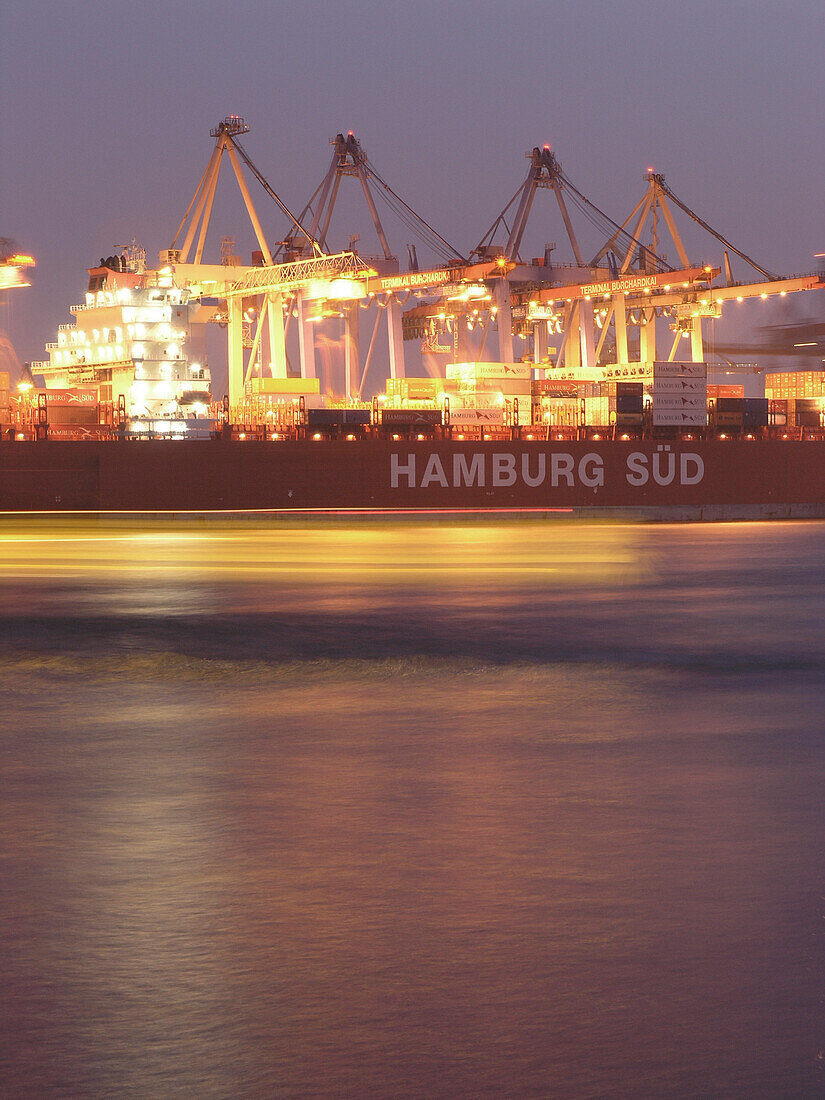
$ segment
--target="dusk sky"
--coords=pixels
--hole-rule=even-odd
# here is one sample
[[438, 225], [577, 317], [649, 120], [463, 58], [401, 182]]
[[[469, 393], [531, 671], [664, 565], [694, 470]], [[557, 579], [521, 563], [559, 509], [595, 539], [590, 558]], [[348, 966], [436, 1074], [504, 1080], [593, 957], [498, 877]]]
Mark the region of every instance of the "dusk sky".
[[[822, 0], [797, 0], [773, 5], [737, 0], [600, 3], [466, 0], [326, 3], [235, 2], [0, 0], [0, 82], [2, 130], [0, 232], [37, 257], [32, 289], [6, 293], [0, 301], [0, 322], [21, 361], [44, 358], [43, 347], [85, 292], [86, 268], [134, 237], [146, 247], [150, 264], [170, 244], [212, 150], [209, 129], [230, 112], [244, 116], [251, 128], [242, 145], [289, 207], [300, 211], [327, 169], [334, 133], [352, 128], [385, 180], [465, 255], [474, 247], [526, 175], [525, 151], [549, 141], [574, 184], [613, 218], [622, 222], [643, 192], [646, 166], [662, 171], [677, 195], [764, 267], [785, 274], [812, 270], [825, 246], [825, 58]], [[245, 260], [253, 244], [227, 164], [210, 234], [211, 258], [217, 259], [221, 236], [234, 236]], [[522, 253], [534, 255], [549, 241], [558, 241], [560, 261], [564, 233], [556, 208], [540, 195]], [[361, 233], [363, 252], [375, 251], [364, 204], [354, 202], [333, 224], [333, 243], [343, 248], [351, 233]], [[271, 200], [255, 188], [255, 200], [271, 240], [283, 236], [286, 223]], [[385, 227], [400, 258], [413, 237], [388, 217]], [[719, 259], [719, 248], [686, 230], [699, 259]], [[16, 369], [8, 351], [0, 369]], [[418, 246], [422, 263], [436, 259]]]

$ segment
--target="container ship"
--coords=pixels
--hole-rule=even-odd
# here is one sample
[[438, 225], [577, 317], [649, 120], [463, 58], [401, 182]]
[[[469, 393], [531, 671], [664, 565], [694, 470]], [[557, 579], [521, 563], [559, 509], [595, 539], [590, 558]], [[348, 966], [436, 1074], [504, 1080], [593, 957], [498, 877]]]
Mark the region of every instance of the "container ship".
[[[691, 263], [675, 228], [671, 205], [690, 211], [651, 167], [644, 196], [624, 225], [605, 219], [611, 236], [588, 263], [573, 228], [564, 194], [606, 219], [568, 179], [548, 145], [532, 151], [524, 184], [493, 225], [511, 226], [504, 245], [492, 244], [492, 230], [465, 259], [453, 250], [440, 267], [422, 270], [410, 248], [410, 270], [402, 272], [388, 245], [371, 189], [383, 189], [446, 250], [450, 248], [382, 179], [352, 133], [333, 139], [333, 156], [310, 224], [292, 216], [237, 141], [249, 128], [232, 115], [212, 131], [216, 146], [176, 237], [153, 270], [136, 244], [90, 268], [85, 300], [11, 395], [8, 377], [0, 377], [0, 508], [1, 512], [220, 513], [284, 516], [421, 515], [619, 516], [694, 520], [825, 516], [825, 376], [821, 370], [767, 373], [756, 364], [710, 363], [704, 335], [728, 304], [825, 288], [824, 273], [779, 279], [726, 242], [723, 264]], [[208, 220], [223, 154], [232, 162], [259, 246], [245, 266], [225, 238], [219, 265], [202, 260]], [[381, 255], [365, 258], [353, 247], [335, 254], [325, 246], [333, 202], [344, 177], [358, 176], [381, 244]], [[557, 265], [550, 244], [542, 256], [523, 260], [519, 250], [532, 201], [542, 189], [557, 199], [575, 260]], [[243, 161], [292, 221], [289, 233], [271, 248], [242, 176]], [[206, 357], [193, 352], [208, 322], [226, 332], [228, 394], [215, 403]], [[367, 377], [380, 328], [386, 332], [388, 372], [381, 391], [364, 400]], [[428, 377], [407, 376], [403, 345], [418, 340]], [[756, 268], [761, 278], [751, 283], [734, 280], [727, 249]], [[657, 233], [663, 223], [670, 228], [680, 267], [666, 262]], [[320, 358], [336, 347], [338, 386]], [[367, 318], [374, 317], [365, 360], [361, 355]]]
[[[825, 517], [825, 371], [743, 375], [738, 383], [714, 380], [707, 363], [664, 361], [554, 370], [527, 362], [467, 362], [446, 364], [444, 377], [387, 378], [384, 391], [367, 402], [322, 395], [319, 378], [250, 376], [238, 406], [212, 401], [208, 367], [189, 358], [190, 335], [201, 304], [128, 257], [110, 257], [89, 270], [86, 301], [71, 308], [75, 321], [61, 327], [45, 361], [32, 364], [32, 381], [10, 396], [8, 378], [0, 379], [0, 508], [1, 512], [210, 513], [287, 516], [477, 516], [620, 517], [666, 520]], [[766, 396], [745, 397], [755, 380]]]
[[[184, 418], [165, 405], [150, 422], [145, 415], [112, 416], [110, 403], [95, 401], [95, 391], [79, 387], [41, 391], [25, 405], [29, 418], [7, 428], [0, 449], [0, 512], [174, 513], [221, 513], [279, 517], [413, 516], [455, 518], [461, 516], [587, 517], [686, 520], [825, 517], [825, 443], [823, 372], [799, 380], [798, 392], [823, 389], [822, 397], [744, 398], [736, 386], [708, 384], [704, 363], [650, 363], [649, 379], [577, 382], [533, 379], [530, 366], [489, 363], [452, 365], [445, 379], [392, 379], [372, 403], [321, 403], [317, 385], [286, 380], [273, 388], [256, 386], [245, 406], [246, 421], [233, 422], [222, 406], [209, 405], [210, 416]], [[790, 379], [768, 377], [768, 384], [788, 390]]]

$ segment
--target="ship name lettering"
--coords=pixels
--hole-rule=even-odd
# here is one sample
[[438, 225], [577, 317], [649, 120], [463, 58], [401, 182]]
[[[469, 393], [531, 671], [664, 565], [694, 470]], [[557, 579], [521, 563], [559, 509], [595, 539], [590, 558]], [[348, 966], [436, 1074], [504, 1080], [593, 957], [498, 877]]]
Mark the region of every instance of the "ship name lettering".
[[399, 488], [399, 479], [403, 476], [407, 478], [407, 483], [408, 487], [415, 487], [415, 454], [411, 453], [407, 455], [407, 463], [403, 466], [399, 460], [400, 456], [396, 453], [392, 453], [391, 458], [391, 466], [390, 470], [391, 478], [391, 488]]
[[510, 453], [494, 453], [492, 457], [493, 461], [492, 484], [495, 486], [510, 486], [514, 484], [516, 480], [515, 456]]
[[429, 458], [420, 484], [422, 488], [428, 487], [431, 483], [436, 482], [443, 487], [447, 488], [449, 484], [440, 458], [437, 454], [431, 454]]
[[[652, 469], [653, 477], [657, 484], [664, 486], [668, 485], [673, 481], [676, 471], [675, 455], [671, 451], [671, 446], [659, 445], [652, 457]], [[662, 471], [662, 460], [666, 458], [665, 472]]]
[[[660, 445], [651, 457], [641, 452], [633, 452], [628, 455], [626, 465], [626, 480], [631, 486], [641, 487], [647, 484], [652, 476], [656, 483], [663, 486], [669, 485], [676, 480], [677, 468], [676, 456], [668, 445]], [[678, 456], [678, 483], [683, 486], [695, 485], [703, 480], [705, 471], [704, 461], [700, 455], [692, 452], [680, 452]]]
[[544, 482], [546, 475], [546, 462], [544, 453], [539, 452], [537, 456], [537, 473], [533, 477], [530, 472], [530, 452], [525, 452], [522, 456], [522, 477], [525, 483], [531, 487], [536, 487], [540, 485]]
[[581, 458], [578, 465], [578, 472], [579, 480], [585, 485], [589, 487], [602, 487], [604, 484], [604, 471], [602, 458], [599, 454], [593, 453], [588, 453]]
[[551, 484], [553, 488], [558, 487], [561, 475], [565, 477], [568, 487], [573, 487], [573, 475], [574, 461], [572, 455], [565, 453], [552, 452], [551, 457]]
[[459, 487], [463, 484], [468, 487], [474, 484], [484, 487], [485, 483], [484, 455], [478, 453], [473, 455], [470, 463], [467, 462], [467, 457], [463, 454], [457, 454], [453, 456], [453, 487]]

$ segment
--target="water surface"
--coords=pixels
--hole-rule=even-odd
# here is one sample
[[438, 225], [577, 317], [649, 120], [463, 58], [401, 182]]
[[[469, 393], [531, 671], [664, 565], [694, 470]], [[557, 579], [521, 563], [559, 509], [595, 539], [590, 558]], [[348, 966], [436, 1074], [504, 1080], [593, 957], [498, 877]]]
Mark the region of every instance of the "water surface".
[[825, 1094], [825, 924], [824, 523], [652, 527], [563, 523], [287, 526], [198, 524], [148, 526], [47, 522], [5, 525], [0, 533], [2, 696], [0, 835], [0, 971], [3, 977], [0, 1094], [19, 1096], [281, 1096], [462, 1097], [817, 1096]]

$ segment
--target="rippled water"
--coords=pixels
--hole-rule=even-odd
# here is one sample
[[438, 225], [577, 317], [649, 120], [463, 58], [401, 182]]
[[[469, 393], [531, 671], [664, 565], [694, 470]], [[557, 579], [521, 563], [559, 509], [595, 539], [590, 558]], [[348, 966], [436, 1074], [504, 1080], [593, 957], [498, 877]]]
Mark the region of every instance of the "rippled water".
[[15, 1096], [634, 1097], [646, 1096], [804, 1097], [825, 1095], [825, 676], [825, 524], [799, 523], [663, 527], [559, 523], [321, 526], [59, 524], [52, 521], [0, 529], [2, 700], [0, 831], [1, 1095]]

